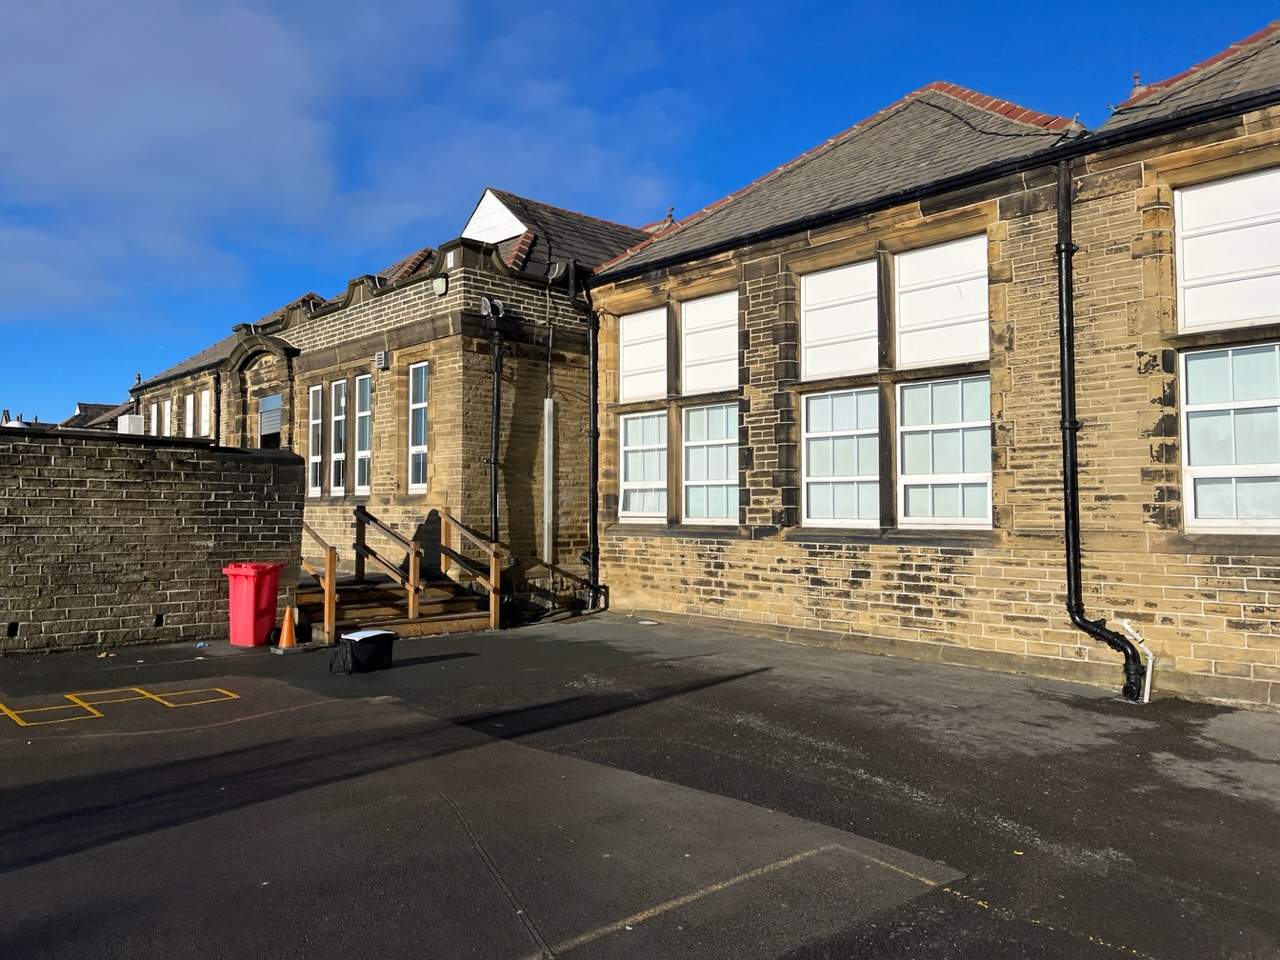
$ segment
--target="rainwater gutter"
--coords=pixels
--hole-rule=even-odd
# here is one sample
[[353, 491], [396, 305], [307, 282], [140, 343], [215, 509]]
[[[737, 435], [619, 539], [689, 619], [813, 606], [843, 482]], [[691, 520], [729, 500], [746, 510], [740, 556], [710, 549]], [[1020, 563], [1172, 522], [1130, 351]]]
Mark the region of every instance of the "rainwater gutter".
[[1073, 625], [1124, 656], [1124, 681], [1121, 692], [1125, 700], [1137, 702], [1150, 693], [1148, 668], [1144, 665], [1138, 650], [1129, 638], [1107, 627], [1105, 618], [1090, 619], [1086, 616], [1082, 595], [1082, 560], [1081, 556], [1077, 437], [1080, 425], [1076, 417], [1074, 327], [1074, 300], [1072, 259], [1077, 249], [1072, 238], [1072, 180], [1070, 159], [1063, 159], [1057, 162], [1057, 242], [1056, 247], [1058, 292], [1064, 532], [1066, 568], [1066, 608]]

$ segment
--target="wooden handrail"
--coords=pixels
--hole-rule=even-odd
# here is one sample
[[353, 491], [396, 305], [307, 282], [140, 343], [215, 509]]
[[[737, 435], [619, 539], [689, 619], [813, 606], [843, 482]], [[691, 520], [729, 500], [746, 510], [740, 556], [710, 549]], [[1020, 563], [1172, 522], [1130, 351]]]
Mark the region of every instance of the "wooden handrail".
[[[425, 585], [422, 579], [422, 545], [415, 540], [407, 538], [370, 513], [362, 505], [353, 509], [356, 526], [356, 534], [353, 546], [358, 578], [363, 578], [364, 560], [371, 560], [388, 573], [393, 581], [406, 591], [409, 619], [416, 619], [420, 613], [420, 593]], [[457, 565], [462, 571], [475, 580], [488, 595], [490, 628], [497, 629], [500, 625], [501, 587], [501, 571], [505, 552], [500, 545], [484, 539], [443, 511], [436, 509], [440, 522], [440, 554]], [[366, 525], [372, 525], [394, 542], [404, 547], [407, 553], [408, 573], [388, 561], [366, 542]], [[484, 553], [488, 562], [471, 559], [454, 546], [454, 534]]]
[[448, 514], [442, 511], [437, 511], [442, 523], [442, 533], [443, 525], [447, 523], [451, 528], [455, 530], [467, 541], [477, 548], [491, 557], [502, 552], [501, 546], [482, 538]]
[[362, 506], [358, 506], [353, 509], [359, 526], [360, 522], [371, 524], [407, 550], [412, 550], [416, 548], [416, 544], [371, 514]]
[[302, 567], [320, 583], [324, 591], [323, 620], [323, 628], [326, 645], [333, 645], [335, 641], [337, 590], [337, 550], [322, 538], [304, 521], [302, 531], [316, 541], [324, 550], [323, 573], [303, 557], [301, 561]]

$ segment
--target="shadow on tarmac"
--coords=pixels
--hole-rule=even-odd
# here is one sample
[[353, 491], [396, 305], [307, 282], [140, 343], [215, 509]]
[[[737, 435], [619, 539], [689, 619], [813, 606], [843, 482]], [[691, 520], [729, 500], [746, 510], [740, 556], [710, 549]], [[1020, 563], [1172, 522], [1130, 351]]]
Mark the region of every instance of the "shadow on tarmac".
[[0, 851], [0, 874], [34, 866], [112, 843], [309, 790], [429, 759], [480, 747], [499, 739], [513, 739], [582, 722], [732, 682], [770, 670], [764, 667], [677, 684], [657, 685], [628, 693], [577, 696], [514, 710], [397, 725], [394, 729], [357, 730], [303, 740], [283, 739], [201, 757], [0, 790], [0, 835], [6, 839]]

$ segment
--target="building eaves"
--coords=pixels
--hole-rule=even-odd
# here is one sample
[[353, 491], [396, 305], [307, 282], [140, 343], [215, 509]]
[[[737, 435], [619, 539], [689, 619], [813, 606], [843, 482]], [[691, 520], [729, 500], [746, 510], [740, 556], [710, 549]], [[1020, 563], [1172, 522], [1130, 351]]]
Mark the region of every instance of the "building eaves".
[[791, 224], [831, 211], [866, 204], [932, 183], [1043, 151], [1082, 130], [1072, 119], [1036, 111], [950, 83], [938, 81], [918, 89], [717, 202], [642, 241], [597, 270], [598, 281], [637, 273], [654, 265], [688, 259], [770, 230], [783, 231]]
[[[488, 188], [533, 234], [527, 250], [522, 251], [524, 272], [545, 275], [553, 261], [570, 260], [591, 270], [649, 236], [643, 230], [563, 208], [495, 188]], [[515, 251], [522, 238], [514, 237], [508, 241], [504, 259]]]
[[1280, 86], [1280, 21], [1275, 21], [1248, 37], [1236, 42], [1214, 55], [1166, 79], [1137, 87], [1129, 98], [1115, 107], [1113, 114], [1099, 129], [1098, 133], [1108, 133], [1142, 122], [1175, 115], [1199, 107]]

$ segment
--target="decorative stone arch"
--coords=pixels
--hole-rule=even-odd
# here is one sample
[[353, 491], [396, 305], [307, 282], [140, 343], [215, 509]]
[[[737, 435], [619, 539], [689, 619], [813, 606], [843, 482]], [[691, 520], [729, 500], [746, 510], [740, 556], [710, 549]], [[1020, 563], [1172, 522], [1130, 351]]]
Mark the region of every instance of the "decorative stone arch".
[[281, 448], [290, 448], [294, 421], [293, 360], [299, 351], [278, 337], [252, 332], [249, 327], [236, 328], [239, 339], [220, 368], [224, 397], [227, 432], [223, 444], [246, 447], [257, 447], [257, 435], [255, 427], [258, 398], [274, 393], [281, 395]]

